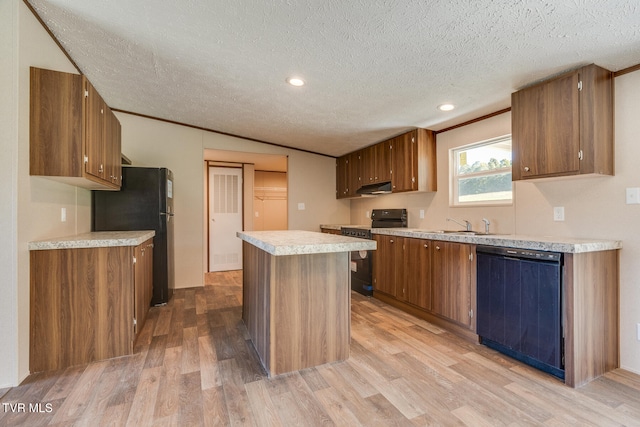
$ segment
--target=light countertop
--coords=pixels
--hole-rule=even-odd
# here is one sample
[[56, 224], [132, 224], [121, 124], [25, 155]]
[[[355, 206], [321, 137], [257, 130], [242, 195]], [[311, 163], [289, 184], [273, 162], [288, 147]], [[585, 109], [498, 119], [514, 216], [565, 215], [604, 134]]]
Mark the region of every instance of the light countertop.
[[129, 246], [136, 246], [155, 236], [155, 231], [151, 230], [144, 230], [140, 231], [110, 231], [92, 232], [57, 238], [29, 242], [28, 246], [29, 250], [45, 250], [106, 247]]
[[[405, 228], [377, 228], [371, 229], [373, 234], [380, 234], [444, 241], [449, 241], [463, 243], [524, 249], [568, 253], [577, 253], [592, 252], [622, 249], [622, 242], [617, 240], [583, 239], [549, 236], [520, 235], [506, 234], [492, 234], [486, 235], [479, 233], [471, 235], [463, 233], [455, 234], [419, 229]], [[338, 230], [344, 227], [353, 227], [349, 225], [321, 225], [320, 228]]]
[[270, 254], [278, 256], [323, 253], [346, 252], [365, 250], [376, 250], [376, 241], [309, 231], [289, 230], [282, 230], [280, 231], [264, 231], [238, 232], [237, 236], [241, 239], [265, 251]]

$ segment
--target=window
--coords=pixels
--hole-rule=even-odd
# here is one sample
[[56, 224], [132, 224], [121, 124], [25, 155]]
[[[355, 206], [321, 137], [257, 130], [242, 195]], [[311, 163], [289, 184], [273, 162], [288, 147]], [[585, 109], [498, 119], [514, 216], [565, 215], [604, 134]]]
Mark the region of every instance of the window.
[[497, 204], [510, 204], [512, 200], [512, 145], [511, 136], [509, 135], [451, 150], [452, 158], [452, 189], [451, 193], [453, 206]]

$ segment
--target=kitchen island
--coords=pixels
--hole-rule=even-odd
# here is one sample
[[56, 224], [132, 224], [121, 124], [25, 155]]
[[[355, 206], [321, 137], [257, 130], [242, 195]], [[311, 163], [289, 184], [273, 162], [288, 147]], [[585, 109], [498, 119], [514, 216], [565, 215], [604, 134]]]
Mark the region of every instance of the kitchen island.
[[238, 232], [237, 236], [243, 240], [243, 320], [258, 354], [269, 376], [277, 375], [348, 358], [350, 339], [350, 251], [376, 250], [376, 241], [305, 231], [260, 231], [256, 232]]

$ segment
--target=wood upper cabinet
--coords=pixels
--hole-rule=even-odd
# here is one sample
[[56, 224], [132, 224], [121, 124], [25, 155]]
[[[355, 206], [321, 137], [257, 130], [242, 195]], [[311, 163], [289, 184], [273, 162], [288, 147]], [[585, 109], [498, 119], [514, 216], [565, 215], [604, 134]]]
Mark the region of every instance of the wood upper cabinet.
[[349, 185], [347, 176], [348, 162], [348, 155], [344, 155], [336, 159], [336, 199], [344, 198], [348, 197], [348, 187]]
[[106, 110], [104, 131], [105, 129], [105, 141], [109, 141], [105, 145], [105, 150], [104, 157], [106, 162], [105, 169], [105, 179], [108, 180], [119, 188], [121, 187], [122, 169], [121, 140], [121, 125], [109, 107], [105, 103]]
[[436, 150], [435, 137], [432, 131], [425, 129], [416, 129], [392, 139], [391, 162], [391, 180], [393, 192], [420, 191], [437, 191], [437, 185]]
[[85, 76], [31, 67], [30, 88], [30, 175], [44, 176], [76, 186], [92, 189], [118, 190], [120, 186], [120, 150], [121, 138], [120, 125], [117, 119], [98, 93]]
[[360, 152], [354, 152], [337, 158], [336, 163], [336, 198], [343, 198], [358, 197], [357, 190], [360, 188], [361, 172], [360, 162], [361, 156]]
[[391, 139], [368, 147], [360, 151], [362, 160], [361, 159], [362, 180], [361, 185], [373, 184], [385, 182], [389, 182], [391, 179]]
[[592, 64], [526, 88], [512, 94], [513, 180], [517, 180], [581, 174], [596, 174], [613, 175], [613, 78], [611, 72]]
[[474, 271], [472, 254], [473, 252], [472, 245], [452, 242], [435, 241], [433, 255], [433, 278], [432, 282], [433, 292], [433, 312], [470, 329], [474, 326], [472, 307], [476, 307], [473, 298], [472, 284], [476, 281], [471, 279]]
[[437, 191], [436, 145], [435, 136], [432, 131], [425, 129], [416, 129], [399, 136], [348, 154], [337, 159], [336, 175], [336, 198], [359, 197], [357, 190], [364, 185], [391, 182], [392, 192], [423, 191]]

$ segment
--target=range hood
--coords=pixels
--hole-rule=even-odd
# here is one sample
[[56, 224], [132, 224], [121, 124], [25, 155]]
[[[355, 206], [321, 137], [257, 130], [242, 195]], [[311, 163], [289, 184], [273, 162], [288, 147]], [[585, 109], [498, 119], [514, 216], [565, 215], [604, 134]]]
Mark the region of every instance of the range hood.
[[392, 191], [391, 182], [384, 182], [380, 183], [365, 185], [356, 191], [357, 194], [362, 195], [367, 195], [390, 194]]

